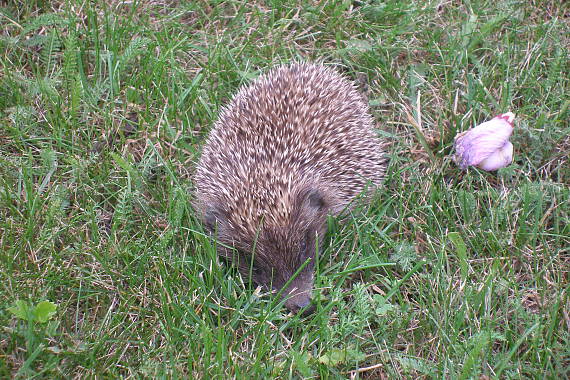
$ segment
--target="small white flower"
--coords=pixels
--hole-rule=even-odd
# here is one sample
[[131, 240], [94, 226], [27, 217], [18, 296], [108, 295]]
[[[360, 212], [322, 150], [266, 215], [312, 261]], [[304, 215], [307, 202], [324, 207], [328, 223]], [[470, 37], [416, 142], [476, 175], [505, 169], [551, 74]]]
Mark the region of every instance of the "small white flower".
[[513, 145], [508, 141], [514, 129], [513, 122], [515, 115], [511, 112], [498, 115], [494, 118], [456, 136], [454, 145], [455, 151], [454, 160], [463, 170], [470, 166], [476, 166], [487, 171], [493, 171], [507, 166], [513, 161]]

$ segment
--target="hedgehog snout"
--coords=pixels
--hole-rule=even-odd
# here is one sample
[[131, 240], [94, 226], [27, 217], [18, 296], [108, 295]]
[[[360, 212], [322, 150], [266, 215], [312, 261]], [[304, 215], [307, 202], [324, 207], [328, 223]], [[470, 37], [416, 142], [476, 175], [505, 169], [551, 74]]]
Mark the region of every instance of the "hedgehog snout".
[[301, 293], [289, 298], [284, 305], [291, 311], [296, 313], [304, 309], [303, 316], [306, 316], [312, 314], [315, 308], [311, 303], [311, 296], [307, 293]]
[[[313, 285], [313, 277], [312, 272], [301, 272], [283, 292], [282, 295], [285, 300], [285, 304], [286, 308], [293, 312], [296, 312], [304, 308], [306, 308], [311, 304]], [[310, 312], [311, 308], [306, 311]]]

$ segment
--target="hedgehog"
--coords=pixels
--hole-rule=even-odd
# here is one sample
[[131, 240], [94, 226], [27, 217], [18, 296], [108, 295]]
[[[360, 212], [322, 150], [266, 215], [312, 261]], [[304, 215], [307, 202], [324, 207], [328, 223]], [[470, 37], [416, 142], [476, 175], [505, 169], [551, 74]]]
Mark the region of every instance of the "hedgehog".
[[196, 168], [194, 206], [206, 230], [215, 235], [218, 255], [237, 266], [241, 274], [267, 289], [281, 294], [288, 309], [292, 311], [306, 310], [311, 307], [316, 253], [320, 250], [327, 227], [327, 216], [336, 216], [353, 207], [356, 199], [368, 199], [383, 180], [387, 162], [382, 141], [377, 135], [366, 101], [352, 82], [328, 66], [314, 63], [294, 63], [276, 67], [241, 89], [222, 110], [207, 138]]

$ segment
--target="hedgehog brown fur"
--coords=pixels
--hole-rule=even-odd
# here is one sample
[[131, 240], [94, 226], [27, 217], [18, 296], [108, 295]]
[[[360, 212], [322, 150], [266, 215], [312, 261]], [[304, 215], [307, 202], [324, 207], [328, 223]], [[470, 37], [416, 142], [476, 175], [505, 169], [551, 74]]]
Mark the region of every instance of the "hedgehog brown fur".
[[222, 111], [205, 144], [196, 172], [196, 207], [207, 229], [217, 234], [219, 254], [235, 263], [245, 277], [251, 273], [256, 283], [279, 291], [301, 266], [306, 265], [282, 293], [289, 309], [296, 310], [309, 304], [313, 285], [314, 259], [317, 246], [326, 233], [326, 215], [337, 215], [371, 184], [373, 188], [380, 185], [385, 173], [386, 159], [366, 103], [353, 84], [335, 71], [320, 64], [297, 63], [277, 67], [240, 90]]

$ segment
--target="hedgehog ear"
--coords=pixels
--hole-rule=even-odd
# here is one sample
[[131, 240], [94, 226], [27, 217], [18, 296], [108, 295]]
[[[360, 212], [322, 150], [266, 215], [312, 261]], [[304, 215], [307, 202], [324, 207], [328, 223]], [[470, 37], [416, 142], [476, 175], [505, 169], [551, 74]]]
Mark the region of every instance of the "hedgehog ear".
[[326, 204], [324, 197], [322, 193], [322, 192], [317, 189], [312, 189], [307, 193], [307, 198], [308, 206], [312, 209], [320, 212], [321, 211], [325, 208]]
[[208, 231], [215, 232], [217, 225], [219, 229], [219, 225], [225, 220], [225, 213], [217, 207], [211, 206], [206, 209], [204, 216], [204, 224]]

